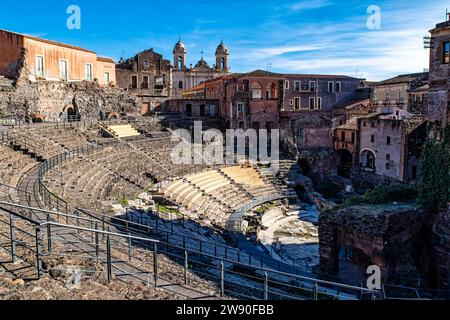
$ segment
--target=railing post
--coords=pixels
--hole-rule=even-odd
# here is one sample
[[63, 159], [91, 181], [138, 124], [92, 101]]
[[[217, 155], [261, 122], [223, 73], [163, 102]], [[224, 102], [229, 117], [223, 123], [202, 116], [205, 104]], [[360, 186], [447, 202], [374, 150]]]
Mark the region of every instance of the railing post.
[[222, 299], [224, 297], [225, 285], [225, 273], [224, 264], [223, 260], [221, 260], [220, 265], [220, 295]]
[[50, 226], [51, 218], [50, 213], [47, 213], [47, 238], [48, 250], [50, 254], [52, 251], [52, 245], [51, 228], [51, 224]]
[[41, 256], [40, 239], [40, 231], [39, 227], [37, 227], [35, 233], [36, 256], [36, 259], [37, 275], [39, 279], [41, 277], [42, 261]]
[[155, 241], [154, 245], [153, 258], [153, 268], [154, 282], [154, 286], [157, 287], [158, 277], [158, 270], [157, 259], [158, 251], [157, 244]]
[[96, 229], [95, 236], [95, 240], [96, 256], [96, 260], [98, 264], [99, 256], [99, 239], [98, 228], [98, 224], [99, 223], [95, 222], [95, 231]]
[[112, 270], [111, 251], [111, 247], [110, 238], [110, 234], [108, 233], [106, 237], [107, 237], [106, 241], [107, 247], [107, 275], [108, 283], [110, 283], [112, 279]]
[[264, 300], [268, 301], [268, 275], [266, 271], [264, 274]]
[[131, 261], [132, 251], [132, 243], [131, 234], [129, 231], [128, 236], [129, 236], [128, 239], [128, 257], [129, 261]]
[[319, 290], [318, 286], [317, 281], [314, 285], [313, 290], [313, 298], [314, 300], [318, 300], [318, 288]]
[[16, 250], [15, 236], [14, 229], [14, 219], [11, 213], [9, 216], [10, 232], [11, 250], [11, 259], [13, 264], [15, 262]]
[[188, 253], [186, 250], [184, 253], [184, 284], [187, 285], [188, 285]]

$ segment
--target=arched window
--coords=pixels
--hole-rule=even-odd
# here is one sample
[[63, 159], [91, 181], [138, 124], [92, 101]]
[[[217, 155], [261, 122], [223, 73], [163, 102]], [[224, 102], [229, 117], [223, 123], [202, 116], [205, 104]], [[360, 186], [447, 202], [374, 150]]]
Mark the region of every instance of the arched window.
[[180, 56], [178, 58], [177, 64], [178, 62], [178, 68], [181, 69], [183, 68], [183, 58], [184, 57]]
[[225, 70], [226, 67], [225, 58], [222, 57], [220, 60], [220, 66], [222, 70]]
[[375, 170], [375, 154], [370, 150], [366, 150], [368, 149], [361, 151], [361, 168], [367, 170]]
[[262, 86], [257, 82], [253, 82], [250, 88], [251, 94], [251, 98], [254, 99], [262, 99]]
[[183, 89], [183, 81], [179, 81], [178, 87], [180, 88], [178, 89]]
[[275, 83], [270, 83], [266, 88], [266, 99], [277, 99], [277, 87]]

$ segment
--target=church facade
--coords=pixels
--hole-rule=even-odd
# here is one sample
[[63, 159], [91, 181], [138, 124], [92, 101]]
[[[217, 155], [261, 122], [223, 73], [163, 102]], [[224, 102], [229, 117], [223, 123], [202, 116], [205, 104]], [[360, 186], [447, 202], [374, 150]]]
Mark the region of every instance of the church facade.
[[215, 52], [216, 62], [211, 68], [203, 58], [194, 66], [187, 66], [187, 48], [181, 40], [176, 43], [173, 52], [172, 88], [172, 99], [181, 99], [183, 91], [188, 90], [206, 81], [226, 75], [230, 73], [229, 60], [229, 53], [228, 49], [223, 42], [220, 43]]

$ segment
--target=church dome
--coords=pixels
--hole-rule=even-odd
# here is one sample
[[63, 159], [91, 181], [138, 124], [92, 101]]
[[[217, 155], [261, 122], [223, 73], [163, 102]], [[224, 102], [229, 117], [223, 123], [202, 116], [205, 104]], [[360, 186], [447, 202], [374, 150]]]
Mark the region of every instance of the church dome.
[[226, 45], [222, 42], [221, 42], [217, 48], [216, 52], [216, 56], [218, 54], [228, 54], [228, 49]]
[[180, 39], [176, 44], [174, 48], [174, 52], [178, 52], [180, 51], [182, 52], [186, 52], [186, 47], [182, 41]]
[[195, 69], [199, 69], [201, 68], [205, 69], [206, 68], [210, 68], [207, 62], [202, 58], [200, 59], [202, 60], [199, 60], [195, 67]]

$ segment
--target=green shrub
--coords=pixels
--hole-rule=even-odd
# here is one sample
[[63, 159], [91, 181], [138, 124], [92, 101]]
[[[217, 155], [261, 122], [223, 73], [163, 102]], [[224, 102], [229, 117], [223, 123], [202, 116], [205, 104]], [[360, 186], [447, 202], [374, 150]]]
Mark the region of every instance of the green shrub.
[[368, 192], [362, 196], [355, 195], [350, 197], [344, 201], [343, 206], [357, 205], [364, 204], [381, 204], [395, 202], [412, 202], [416, 200], [418, 195], [418, 191], [416, 187], [411, 185], [394, 185], [390, 186], [380, 186]]

